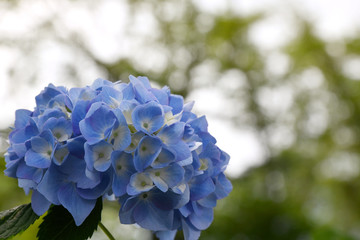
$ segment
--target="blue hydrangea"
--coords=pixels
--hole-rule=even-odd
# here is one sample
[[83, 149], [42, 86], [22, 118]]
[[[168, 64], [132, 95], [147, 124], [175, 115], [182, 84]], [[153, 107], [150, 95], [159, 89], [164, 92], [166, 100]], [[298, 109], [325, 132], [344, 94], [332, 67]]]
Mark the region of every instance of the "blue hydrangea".
[[71, 213], [77, 226], [81, 225], [93, 209], [98, 198], [112, 196], [116, 197], [121, 205], [119, 215], [121, 224], [135, 224], [155, 232], [160, 239], [173, 239], [177, 230], [183, 230], [185, 239], [198, 239], [201, 231], [209, 227], [213, 219], [213, 210], [218, 200], [227, 196], [233, 187], [223, 173], [229, 161], [229, 155], [216, 146], [216, 140], [208, 131], [208, 125], [205, 116], [199, 117], [191, 111], [194, 103], [184, 103], [183, 97], [171, 93], [167, 86], [160, 89], [152, 88], [147, 77], [130, 77], [130, 83], [115, 82], [98, 79], [89, 87], [69, 89], [49, 84], [36, 98], [35, 111], [17, 110], [14, 127], [9, 136], [10, 146], [6, 154], [6, 175], [18, 179], [18, 185], [28, 193], [32, 190], [32, 208], [36, 214], [41, 215], [47, 211], [51, 204], [63, 206]]

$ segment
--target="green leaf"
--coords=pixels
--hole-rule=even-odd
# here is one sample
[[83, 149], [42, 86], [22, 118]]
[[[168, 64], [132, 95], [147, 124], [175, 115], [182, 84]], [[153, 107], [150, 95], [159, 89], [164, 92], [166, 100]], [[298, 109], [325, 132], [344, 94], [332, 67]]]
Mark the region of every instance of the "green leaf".
[[39, 216], [34, 213], [32, 209], [30, 202], [29, 204], [27, 204], [21, 205], [11, 209], [0, 212], [0, 239], [6, 239], [15, 235], [27, 229], [30, 225], [34, 223], [35, 220], [39, 218]]
[[101, 219], [102, 203], [102, 199], [99, 197], [94, 208], [90, 214], [80, 226], [76, 226], [75, 222], [71, 214], [62, 206], [53, 206], [49, 209], [48, 213], [44, 218], [43, 222], [40, 224], [39, 229], [37, 236], [39, 240], [83, 240], [87, 239], [92, 236], [93, 232], [97, 229], [98, 224]]

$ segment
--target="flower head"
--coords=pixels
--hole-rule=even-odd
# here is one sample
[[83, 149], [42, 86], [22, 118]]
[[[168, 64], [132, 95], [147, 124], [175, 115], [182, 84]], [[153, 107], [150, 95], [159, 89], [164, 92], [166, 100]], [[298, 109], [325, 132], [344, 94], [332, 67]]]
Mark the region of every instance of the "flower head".
[[119, 214], [121, 222], [127, 224], [136, 223], [142, 227], [154, 231], [160, 239], [173, 239], [177, 230], [183, 230], [185, 239], [197, 239], [201, 231], [209, 227], [213, 219], [213, 210], [218, 200], [228, 195], [232, 188], [231, 184], [223, 173], [229, 161], [229, 156], [216, 145], [216, 140], [208, 131], [208, 124], [205, 116], [199, 117], [190, 111], [194, 103], [185, 103], [182, 96], [172, 94], [167, 86], [161, 89], [152, 88], [148, 78], [130, 76], [130, 83], [112, 82], [98, 78], [91, 86], [69, 89], [49, 85], [36, 98], [35, 111], [21, 110], [16, 111], [15, 127], [9, 135], [10, 145], [6, 155], [6, 167], [5, 174], [11, 177], [18, 178], [19, 184], [27, 193], [32, 189], [32, 208], [39, 215], [45, 213], [51, 204], [64, 206], [72, 215], [77, 225], [81, 225], [93, 209], [98, 198], [113, 195], [120, 201], [121, 207]]

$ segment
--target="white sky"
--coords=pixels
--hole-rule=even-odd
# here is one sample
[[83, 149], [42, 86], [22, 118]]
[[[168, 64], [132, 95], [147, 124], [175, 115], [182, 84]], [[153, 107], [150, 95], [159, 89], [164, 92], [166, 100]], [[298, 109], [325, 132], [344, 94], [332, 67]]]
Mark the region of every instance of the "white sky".
[[[250, 39], [266, 52], [277, 48], [296, 36], [294, 25], [296, 21], [296, 14], [314, 23], [319, 36], [330, 41], [338, 40], [344, 37], [350, 37], [359, 33], [360, 25], [360, 0], [354, 0], [255, 0], [230, 0], [226, 1], [214, 0], [193, 0], [200, 10], [216, 14], [224, 12], [229, 6], [237, 13], [244, 15], [265, 11], [267, 18], [255, 25], [250, 32]], [[156, 29], [156, 23], [151, 15], [144, 8], [137, 11], [143, 11], [142, 17], [137, 20], [133, 32], [127, 33], [129, 36], [142, 35], [144, 39], [138, 40], [131, 38], [119, 38], [124, 35], [121, 25], [127, 23], [128, 10], [123, 1], [104, 0], [99, 8], [93, 10], [95, 17], [82, 9], [81, 4], [74, 3], [70, 5], [64, 2], [55, 3], [50, 1], [33, 1], [24, 5], [18, 12], [10, 12], [6, 13], [0, 9], [0, 36], [7, 34], [18, 36], [28, 32], [37, 22], [57, 12], [57, 4], [61, 5], [62, 13], [60, 17], [63, 23], [63, 27], [77, 31], [88, 37], [90, 46], [97, 56], [110, 61], [120, 55], [129, 56], [133, 53], [132, 49], [137, 49], [148, 36], [156, 37], [156, 31], [150, 32], [143, 27], [145, 22]], [[221, 90], [207, 89], [200, 91], [195, 91], [189, 96], [189, 100], [196, 100], [195, 108], [197, 112], [208, 116], [210, 132], [218, 139], [218, 145], [232, 156], [227, 173], [232, 176], [237, 176], [250, 167], [261, 164], [266, 157], [267, 151], [263, 146], [257, 133], [250, 129], [238, 129], [229, 121], [221, 117], [217, 117], [223, 110], [221, 103], [225, 105], [234, 104], [222, 98], [212, 104], [209, 110], [209, 102], [214, 94], [221, 96]], [[49, 82], [58, 85], [65, 85], [69, 88], [74, 86], [71, 80], [60, 79], [61, 74], [57, 72], [56, 66], [71, 58], [70, 49], [55, 49], [51, 47], [51, 41], [46, 43], [48, 47], [40, 59], [35, 60], [41, 63], [44, 69], [41, 69], [41, 83], [21, 84], [14, 85], [7, 77], [8, 67], [19, 60], [19, 52], [0, 46], [0, 108], [2, 113], [0, 120], [0, 129], [13, 124], [15, 110], [20, 108], [33, 109], [35, 102], [34, 98]], [[133, 57], [148, 63], [148, 68], [161, 67], [161, 64], [154, 66], [153, 62], [161, 62], [161, 53], [156, 55], [159, 58], [154, 61], [150, 57], [159, 49], [147, 49]], [[89, 85], [102, 72], [98, 70], [89, 68], [83, 73], [88, 82], [82, 82], [83, 85]], [[92, 29], [84, 27], [91, 22]], [[82, 60], [80, 56], [74, 61]]]

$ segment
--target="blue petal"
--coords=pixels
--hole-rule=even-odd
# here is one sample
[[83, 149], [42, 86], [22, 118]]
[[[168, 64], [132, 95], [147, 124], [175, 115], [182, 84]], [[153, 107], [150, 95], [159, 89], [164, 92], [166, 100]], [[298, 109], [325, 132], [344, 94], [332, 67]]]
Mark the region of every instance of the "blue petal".
[[116, 197], [117, 196], [121, 196], [125, 194], [126, 192], [126, 188], [130, 180], [130, 176], [136, 171], [134, 167], [132, 155], [127, 153], [118, 151], [114, 151], [111, 156], [112, 162], [113, 167], [115, 171], [115, 175], [113, 180], [112, 189]]
[[135, 95], [137, 100], [141, 102], [141, 103], [145, 103], [147, 102], [156, 100], [156, 98], [152, 93], [148, 91], [150, 84], [149, 85], [142, 79], [138, 79], [131, 75], [130, 74], [129, 78], [134, 90]]
[[55, 164], [60, 166], [61, 165], [66, 161], [69, 155], [69, 151], [67, 147], [67, 145], [57, 145], [54, 155], [53, 160]]
[[155, 101], [156, 99], [156, 97], [141, 84], [133, 84], [133, 87], [136, 99], [140, 102], [142, 103], [146, 103], [151, 101]]
[[50, 100], [48, 104], [48, 108], [57, 109], [61, 111], [65, 114], [66, 114], [72, 110], [73, 108], [71, 101], [67, 95], [63, 94], [59, 94]]
[[95, 187], [90, 188], [92, 189], [87, 189], [77, 188], [77, 191], [80, 196], [85, 199], [95, 199], [95, 200], [106, 193], [109, 189], [112, 179], [110, 176], [110, 174], [105, 173], [104, 175], [103, 173], [101, 179], [100, 184], [99, 184]]
[[189, 102], [185, 104], [184, 103], [183, 110], [185, 112], [191, 112], [192, 109], [195, 103], [196, 102], [193, 101]]
[[31, 138], [31, 146], [32, 150], [38, 153], [48, 153], [48, 151], [52, 151], [54, 146], [54, 139], [52, 134], [50, 130], [45, 130], [38, 136]]
[[[31, 150], [32, 150], [37, 153], [47, 153], [49, 150], [52, 151], [52, 147], [50, 143], [43, 138], [36, 136], [31, 139]], [[51, 157], [51, 154], [50, 155]]]
[[199, 157], [196, 151], [193, 151], [192, 153], [193, 161], [191, 165], [193, 168], [194, 169], [198, 170], [198, 168], [199, 170], [201, 166], [201, 162]]
[[214, 169], [213, 176], [218, 175], [223, 172], [224, 172], [229, 162], [230, 158], [230, 157], [226, 152], [222, 151], [219, 148], [220, 154], [220, 159], [216, 159], [214, 166]]
[[185, 174], [184, 179], [185, 182], [189, 182], [192, 177], [193, 179], [194, 173], [194, 168], [190, 165], [186, 165], [188, 166], [183, 166], [185, 170]]
[[160, 239], [161, 240], [171, 240], [175, 239], [175, 238], [177, 231], [178, 230], [174, 230], [172, 231], [160, 231], [156, 232], [156, 237]]
[[193, 178], [190, 183], [190, 197], [192, 201], [195, 201], [205, 197], [215, 191], [215, 187], [214, 183], [211, 178], [205, 178], [205, 179], [201, 176], [200, 176]]
[[29, 119], [29, 123], [25, 128], [25, 133], [26, 139], [30, 139], [33, 136], [35, 136], [39, 134], [39, 130], [35, 121], [31, 118]]
[[28, 166], [39, 168], [47, 168], [50, 166], [51, 162], [51, 151], [49, 155], [35, 152], [30, 149], [27, 152], [25, 155], [25, 161]]
[[[26, 133], [26, 128], [23, 129], [16, 129], [12, 131], [9, 135], [9, 137], [10, 143], [15, 144], [19, 143], [23, 143], [27, 140], [33, 136], [28, 136]], [[34, 136], [38, 134], [38, 132], [34, 134]]]
[[148, 78], [143, 76], [139, 76], [137, 79], [146, 87], [144, 88], [150, 89], [151, 87], [150, 83]]
[[173, 162], [175, 159], [175, 154], [171, 151], [167, 149], [163, 146], [161, 151], [158, 156], [151, 165], [152, 168], [161, 168], [166, 166]]
[[197, 132], [207, 132], [208, 124], [205, 116], [202, 116], [202, 117], [195, 119], [189, 122], [189, 123], [193, 129]]
[[23, 109], [17, 109], [15, 113], [15, 124], [14, 124], [16, 129], [23, 128], [28, 124], [30, 117], [32, 113], [31, 111]]
[[157, 189], [153, 190], [152, 190], [149, 195], [149, 199], [152, 203], [157, 209], [165, 211], [169, 211], [176, 208], [179, 204], [179, 203], [182, 199], [182, 196], [179, 194], [177, 194], [172, 191], [168, 191], [165, 193]]
[[16, 160], [8, 161], [6, 164], [6, 169], [4, 170], [4, 174], [9, 177], [16, 178], [17, 178], [16, 172], [17, 172], [18, 165], [23, 161], [22, 159], [18, 159]]
[[174, 216], [173, 227], [170, 229], [181, 229], [181, 219], [182, 217], [180, 211], [178, 209], [174, 209]]
[[[133, 213], [133, 217], [136, 223], [139, 224], [139, 222], [144, 220], [149, 214], [149, 213], [148, 209], [147, 204], [144, 203], [144, 201], [139, 201], [139, 203], [134, 208]], [[142, 196], [146, 196], [148, 195], [144, 195]]]
[[157, 135], [163, 142], [163, 143], [167, 145], [171, 145], [175, 144], [181, 140], [183, 136], [184, 132], [185, 123], [181, 122], [177, 122], [173, 124], [172, 124], [169, 126], [164, 127]]
[[[83, 189], [92, 189], [99, 185], [101, 178], [100, 177], [92, 178], [88, 177], [88, 175], [84, 173], [77, 177], [76, 181], [72, 181], [75, 182], [77, 187]], [[85, 169], [85, 173], [86, 171], [88, 169]], [[99, 173], [98, 171], [97, 173]]]
[[169, 100], [169, 105], [173, 108], [172, 111], [174, 115], [179, 113], [181, 112], [183, 108], [183, 104], [184, 102], [183, 97], [179, 95], [171, 94]]
[[19, 178], [27, 179], [35, 181], [37, 183], [39, 183], [41, 181], [43, 173], [43, 170], [38, 168], [31, 167], [26, 165], [25, 162], [21, 161], [21, 163], [19, 163], [16, 173], [16, 176]]
[[185, 240], [195, 240], [199, 239], [201, 232], [201, 231], [197, 229], [187, 220], [182, 219], [182, 225], [184, 237]]
[[201, 165], [200, 166], [200, 170], [206, 171], [206, 173], [210, 175], [215, 173], [215, 175], [218, 175], [221, 171], [219, 170], [223, 167], [220, 160], [220, 155], [221, 153], [218, 147], [211, 143], [206, 143], [208, 144], [204, 145], [203, 149], [200, 155], [199, 156]]
[[123, 99], [126, 100], [130, 100], [134, 99], [135, 95], [133, 89], [132, 84], [128, 84], [122, 83], [120, 86], [123, 96]]
[[47, 129], [51, 130], [51, 131], [53, 135], [58, 141], [62, 142], [67, 140], [71, 137], [72, 133], [72, 125], [70, 121], [65, 119], [65, 118], [62, 117], [57, 119], [55, 118], [51, 118], [47, 120], [44, 124], [43, 128], [44, 130]]
[[[88, 87], [82, 88], [71, 88], [69, 91], [69, 98], [70, 98], [73, 105], [78, 104], [79, 101], [87, 101], [95, 98], [97, 94], [96, 91], [87, 86]], [[74, 108], [73, 111], [74, 113]]]
[[138, 203], [140, 199], [138, 196], [131, 196], [127, 195], [120, 198], [119, 199], [119, 200], [121, 207], [120, 211], [132, 211], [134, 208]]
[[168, 190], [169, 186], [170, 188], [175, 186], [183, 180], [184, 175], [185, 171], [182, 167], [177, 164], [173, 164], [169, 166], [159, 169], [152, 169], [148, 171], [150, 175], [150, 176], [154, 183], [161, 191], [165, 192]]
[[192, 208], [192, 213], [194, 213], [198, 215], [201, 215], [202, 214], [202, 210], [199, 206], [201, 205], [198, 205], [197, 201], [190, 201], [189, 203], [191, 204]]
[[[188, 185], [189, 184], [184, 184], [182, 184], [186, 186], [179, 185], [181, 186], [178, 187], [181, 187], [182, 194], [180, 194], [181, 198], [179, 202], [177, 204], [175, 208], [177, 209], [182, 207], [187, 204], [190, 200], [190, 189]], [[173, 187], [172, 189], [174, 189]]]
[[218, 199], [224, 198], [224, 197], [228, 196], [232, 189], [233, 188], [231, 183], [226, 177], [223, 173], [220, 173], [215, 182], [216, 186], [215, 193]]
[[60, 188], [58, 192], [58, 198], [60, 202], [71, 214], [74, 218], [76, 226], [80, 226], [87, 217], [90, 214], [94, 207], [96, 202], [96, 199], [92, 200], [89, 200], [81, 198], [77, 193], [75, 185], [71, 183], [69, 183]]
[[134, 218], [137, 224], [144, 228], [155, 231], [162, 231], [171, 229], [173, 224], [174, 212], [172, 211], [163, 211], [157, 208], [150, 203], [145, 199], [144, 201], [142, 201], [135, 207], [134, 212]]
[[79, 158], [80, 158], [84, 159], [84, 155], [85, 153], [84, 149], [84, 145], [86, 141], [83, 137], [79, 136], [80, 137], [73, 138], [68, 141], [67, 142], [67, 146], [70, 154], [71, 154]]
[[201, 138], [204, 145], [207, 145], [205, 144], [210, 143], [215, 144], [217, 141], [216, 140], [210, 133], [206, 132], [198, 132], [197, 135]]
[[37, 122], [38, 126], [43, 126], [46, 121], [51, 118], [57, 118], [55, 119], [62, 117], [67, 117], [65, 113], [60, 109], [54, 108], [56, 109], [45, 109], [43, 113], [38, 117]]
[[47, 172], [45, 174], [42, 180], [37, 187], [37, 191], [39, 191], [45, 198], [51, 202], [56, 205], [60, 204], [57, 193], [60, 188], [60, 187], [64, 185], [64, 179], [67, 177], [61, 173], [53, 166], [49, 168]]
[[157, 187], [159, 189], [163, 192], [166, 192], [168, 190], [168, 186], [167, 184], [162, 178], [155, 176], [155, 174], [151, 175], [150, 176], [153, 182]]
[[119, 109], [121, 110], [124, 116], [125, 117], [128, 124], [132, 124], [132, 113], [135, 108], [139, 105], [139, 102], [134, 99], [130, 100], [123, 100], [121, 104]]
[[[42, 124], [41, 125], [43, 126], [41, 126], [43, 130], [49, 129], [50, 131], [57, 123], [58, 118], [56, 117], [50, 117]], [[63, 118], [62, 116], [61, 118]]]
[[88, 188], [92, 188], [99, 184], [101, 180], [101, 172], [99, 172], [95, 170], [91, 171], [86, 167], [85, 170], [85, 175], [86, 177], [87, 178], [83, 177], [77, 181], [77, 186], [80, 188], [84, 188], [84, 189]]
[[211, 143], [207, 143], [209, 144], [204, 145], [202, 153], [198, 156], [201, 158], [210, 158], [218, 160], [220, 157], [221, 152], [220, 151], [215, 145]]
[[80, 121], [79, 125], [81, 132], [86, 140], [87, 140], [89, 144], [94, 144], [109, 137], [109, 135], [116, 122], [116, 118], [113, 112], [109, 110], [106, 106], [102, 105], [102, 103], [94, 103], [90, 108], [86, 116], [86, 118]]
[[123, 112], [119, 109], [113, 109], [112, 111], [116, 117], [119, 125], [124, 125], [124, 126], [126, 125], [127, 127], [127, 122], [125, 116], [124, 118]]
[[134, 164], [137, 171], [142, 171], [147, 167], [151, 165], [159, 154], [161, 150], [161, 144], [162, 144], [160, 139], [148, 136], [144, 136], [141, 140], [138, 147], [135, 152]]
[[164, 105], [168, 105], [169, 103], [168, 94], [163, 90], [152, 88], [150, 88], [149, 91], [156, 97], [160, 104]]
[[101, 98], [102, 96], [102, 101], [106, 103], [109, 107], [114, 108], [118, 108], [123, 98], [122, 92], [121, 92], [117, 90], [112, 87], [107, 86], [103, 86], [105, 87], [102, 87]]
[[26, 145], [30, 143], [29, 142], [28, 140], [27, 143], [21, 143], [17, 144], [13, 143], [11, 145], [12, 149], [16, 154], [19, 158], [22, 157], [24, 157], [28, 148]]
[[180, 212], [182, 216], [187, 217], [191, 214], [192, 214], [194, 210], [193, 210], [191, 202], [189, 202], [189, 203], [185, 205], [180, 208], [179, 209]]
[[80, 135], [81, 133], [79, 125], [79, 122], [85, 118], [90, 102], [88, 101], [82, 101], [82, 100], [77, 102], [73, 110], [71, 117], [73, 129], [74, 134], [76, 135]]
[[18, 185], [19, 187], [24, 189], [24, 193], [25, 191], [26, 195], [28, 195], [30, 191], [30, 189], [35, 189], [36, 187], [36, 183], [34, 181], [27, 179], [18, 179]]
[[197, 169], [200, 173], [205, 174], [209, 176], [210, 176], [214, 173], [213, 172], [214, 169], [212, 160], [208, 158], [200, 158], [199, 160], [200, 164], [199, 169]]
[[173, 191], [177, 194], [184, 194], [186, 190], [187, 188], [188, 190], [188, 186], [187, 184], [183, 182], [183, 183], [180, 184], [173, 187], [172, 188]]
[[15, 153], [17, 152], [14, 152], [13, 146], [11, 146], [7, 149], [9, 150], [4, 154], [6, 164], [7, 163], [20, 159], [20, 157]]
[[137, 147], [138, 146], [140, 141], [145, 135], [143, 132], [139, 131], [132, 135], [131, 139], [131, 143], [130, 144], [125, 150], [125, 151], [130, 153], [135, 151]]
[[184, 139], [187, 139], [193, 137], [195, 131], [189, 124], [185, 124], [184, 131]]
[[46, 107], [49, 101], [56, 96], [62, 93], [61, 88], [58, 88], [53, 85], [54, 84], [50, 84], [43, 90], [42, 90], [40, 94], [35, 97], [37, 107]]
[[111, 163], [110, 158], [111, 158], [111, 154], [113, 150], [112, 145], [104, 141], [101, 141], [94, 145], [90, 145], [86, 142], [84, 146], [85, 148], [85, 159], [87, 166], [89, 170], [93, 170], [94, 168], [98, 171], [104, 172], [105, 171], [110, 167]]
[[168, 145], [169, 149], [171, 149], [176, 155], [176, 162], [182, 166], [188, 165], [192, 163], [193, 159], [192, 160], [192, 155], [188, 146], [185, 142], [181, 141], [180, 141], [173, 145]]
[[127, 184], [127, 193], [130, 195], [136, 195], [143, 192], [147, 192], [148, 191], [154, 187], [153, 183], [150, 177], [145, 173], [136, 173], [131, 176], [128, 186]]
[[209, 227], [211, 223], [213, 220], [213, 209], [211, 208], [207, 208], [201, 207], [203, 208], [201, 212], [203, 214], [199, 215], [198, 215], [194, 213], [192, 214], [188, 217], [189, 221], [193, 224], [193, 226], [200, 230], [204, 230]]
[[112, 165], [115, 171], [116, 175], [128, 175], [134, 173], [135, 171], [132, 154], [120, 151], [113, 151], [113, 152], [111, 156]]
[[69, 96], [73, 104], [74, 104], [78, 101], [81, 94], [85, 89], [83, 88], [71, 88], [69, 91]]
[[163, 126], [164, 122], [164, 113], [163, 109], [160, 104], [157, 103], [152, 101], [153, 102], [149, 102], [146, 104], [137, 106], [133, 111], [132, 114], [132, 119], [134, 126], [138, 131], [142, 131], [146, 133], [151, 134], [158, 130]]
[[195, 136], [189, 139], [185, 139], [187, 140], [183, 139], [186, 141], [188, 145], [190, 151], [194, 151], [198, 149], [200, 149], [198, 148], [204, 144], [201, 141], [201, 139], [194, 135]]
[[43, 215], [49, 208], [51, 204], [43, 195], [38, 192], [39, 191], [34, 190], [32, 194], [31, 203], [32, 208], [35, 213], [39, 216]]
[[117, 118], [119, 124], [117, 128], [113, 130], [110, 137], [110, 141], [113, 145], [115, 150], [123, 150], [129, 146], [131, 142], [131, 135], [125, 118], [121, 112], [121, 110], [117, 109], [118, 110], [114, 110], [114, 112]]
[[162, 105], [165, 115], [165, 120], [166, 118], [168, 123], [172, 123], [177, 121], [180, 120], [181, 115], [173, 115], [171, 111], [172, 109], [171, 107], [166, 105]]
[[121, 176], [117, 175], [115, 175], [113, 179], [112, 188], [112, 192], [113, 190], [114, 195], [118, 197], [123, 195], [126, 194], [127, 185], [128, 185], [130, 178], [129, 176], [125, 175]]
[[85, 189], [90, 188], [94, 188], [100, 183], [101, 179], [101, 173], [97, 171], [92, 171], [88, 170], [85, 163], [83, 158], [79, 158], [73, 155], [69, 155], [69, 159], [60, 167], [62, 173], [65, 174], [68, 181], [75, 182], [78, 188], [83, 188]]
[[97, 78], [93, 83], [91, 86], [92, 89], [97, 90], [98, 90], [105, 86], [113, 86], [113, 83], [112, 82], [101, 78]]
[[85, 183], [86, 186], [91, 185], [89, 186], [94, 186], [98, 184], [100, 182], [92, 183], [93, 182], [91, 179], [87, 178], [86, 173], [85, 175], [86, 164], [83, 158], [79, 158], [69, 153], [68, 158], [65, 162], [62, 163], [61, 167], [57, 167], [56, 169], [66, 176], [66, 180], [69, 181], [79, 184]]
[[217, 202], [217, 198], [215, 194], [210, 194], [210, 195], [197, 201], [198, 203], [199, 204], [204, 207], [209, 208], [214, 208], [216, 206]]
[[122, 203], [119, 213], [120, 222], [123, 224], [131, 224], [135, 223], [135, 221], [133, 215], [133, 211], [135, 207], [139, 204], [140, 200], [138, 196], [134, 196], [132, 197], [128, 197], [125, 202], [123, 205]]

